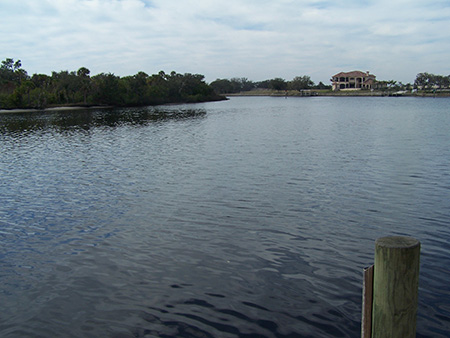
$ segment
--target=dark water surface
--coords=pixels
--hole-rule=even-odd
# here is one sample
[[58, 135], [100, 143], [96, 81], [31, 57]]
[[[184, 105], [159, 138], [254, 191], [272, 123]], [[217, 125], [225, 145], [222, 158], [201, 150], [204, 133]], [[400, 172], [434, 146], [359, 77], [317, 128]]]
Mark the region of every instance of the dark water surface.
[[409, 235], [422, 242], [417, 332], [419, 337], [448, 337], [450, 330], [450, 99], [421, 98], [238, 98], [222, 102], [137, 109], [10, 114], [0, 115], [0, 337], [358, 337], [360, 333], [362, 269], [373, 262], [375, 239], [387, 235]]

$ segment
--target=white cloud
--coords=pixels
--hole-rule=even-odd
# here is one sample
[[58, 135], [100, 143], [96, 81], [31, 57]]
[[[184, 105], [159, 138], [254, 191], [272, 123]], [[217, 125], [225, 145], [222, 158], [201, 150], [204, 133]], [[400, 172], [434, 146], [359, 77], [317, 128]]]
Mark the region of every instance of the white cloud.
[[405, 82], [412, 82], [418, 72], [428, 71], [443, 74], [450, 73], [448, 63], [450, 34], [447, 26], [450, 21], [450, 8], [447, 1], [407, 1], [397, 0], [361, 1], [353, 0], [341, 1], [291, 0], [273, 1], [257, 0], [245, 1], [231, 0], [227, 2], [212, 0], [31, 0], [1, 0], [0, 5], [0, 46], [3, 56], [22, 60], [23, 67], [31, 73], [49, 73], [53, 70], [75, 70], [82, 66], [88, 67], [92, 73], [111, 72], [121, 75], [130, 75], [142, 70], [150, 74], [160, 70], [206, 74], [208, 82], [218, 78], [239, 76], [259, 80], [275, 77], [290, 79], [298, 75], [310, 75], [315, 82], [329, 82], [329, 76], [341, 70], [369, 70], [382, 79], [395, 79]]

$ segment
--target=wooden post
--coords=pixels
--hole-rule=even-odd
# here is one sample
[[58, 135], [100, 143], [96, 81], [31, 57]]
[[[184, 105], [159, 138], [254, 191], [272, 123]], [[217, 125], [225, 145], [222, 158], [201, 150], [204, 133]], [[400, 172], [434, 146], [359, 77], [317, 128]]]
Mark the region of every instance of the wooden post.
[[373, 295], [373, 277], [374, 265], [372, 265], [364, 269], [363, 280], [363, 289], [362, 310], [362, 314], [361, 337], [364, 338], [371, 338], [372, 325], [372, 317]]
[[420, 241], [410, 237], [394, 236], [392, 237], [383, 237], [376, 240], [375, 247], [374, 282], [373, 287], [372, 332], [372, 338], [384, 337], [397, 338], [416, 337], [416, 319], [418, 300], [419, 262], [420, 258]]

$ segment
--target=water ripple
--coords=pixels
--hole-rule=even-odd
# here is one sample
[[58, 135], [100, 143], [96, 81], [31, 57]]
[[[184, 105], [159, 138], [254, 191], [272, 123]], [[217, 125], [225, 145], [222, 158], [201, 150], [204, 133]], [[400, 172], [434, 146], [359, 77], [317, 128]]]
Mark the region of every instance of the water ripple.
[[291, 98], [237, 98], [224, 102], [115, 110], [0, 115], [0, 304], [9, 310], [0, 316], [1, 337], [44, 336], [122, 337], [352, 337], [360, 335], [362, 269], [372, 262], [375, 238], [393, 234], [415, 236], [422, 244], [419, 304], [417, 331], [419, 337], [446, 337], [449, 327], [449, 276], [450, 238], [449, 223], [450, 121], [445, 100], [369, 98]]

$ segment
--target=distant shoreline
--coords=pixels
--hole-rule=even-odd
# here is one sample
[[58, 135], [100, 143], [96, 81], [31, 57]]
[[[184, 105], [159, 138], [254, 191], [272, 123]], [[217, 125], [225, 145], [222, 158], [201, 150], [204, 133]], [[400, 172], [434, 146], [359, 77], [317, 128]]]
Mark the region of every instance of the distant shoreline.
[[450, 97], [450, 92], [444, 92], [428, 93], [420, 92], [416, 93], [406, 92], [393, 92], [371, 91], [359, 91], [357, 90], [349, 91], [313, 90], [315, 89], [301, 91], [293, 90], [283, 91], [260, 89], [256, 90], [225, 94], [224, 95], [228, 97], [241, 96], [263, 96], [286, 97], [313, 97], [318, 96], [341, 97]]

